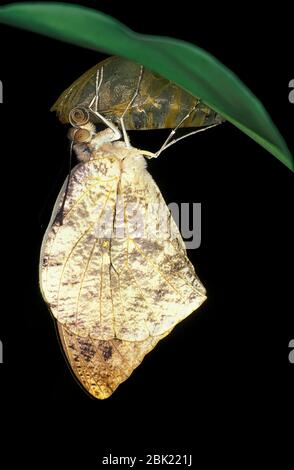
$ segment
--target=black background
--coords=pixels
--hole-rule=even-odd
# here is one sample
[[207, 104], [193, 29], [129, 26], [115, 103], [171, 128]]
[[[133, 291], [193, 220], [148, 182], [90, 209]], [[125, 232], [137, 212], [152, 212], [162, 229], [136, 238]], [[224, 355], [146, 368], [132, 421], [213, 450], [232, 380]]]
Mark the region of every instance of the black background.
[[[246, 450], [256, 448], [261, 462], [275, 451], [270, 443], [273, 418], [288, 421], [293, 405], [294, 366], [288, 362], [289, 342], [294, 336], [293, 303], [293, 174], [275, 158], [231, 125], [227, 123], [214, 130], [190, 138], [176, 145], [148, 166], [167, 202], [202, 202], [202, 243], [200, 249], [190, 251], [189, 256], [208, 292], [208, 299], [198, 312], [181, 323], [169, 337], [160, 343], [126, 382], [107, 401], [93, 401], [76, 383], [66, 365], [58, 344], [52, 320], [38, 290], [38, 260], [40, 245], [58, 191], [67, 173], [68, 151], [66, 130], [48, 110], [61, 92], [86, 70], [104, 58], [102, 54], [1, 25], [1, 76], [4, 92], [4, 103], [0, 105], [1, 133], [1, 229], [2, 304], [0, 320], [0, 337], [4, 346], [4, 363], [0, 365], [1, 407], [12, 415], [18, 409], [12, 437], [16, 436], [20, 424], [19, 411], [27, 411], [31, 417], [21, 423], [20, 442], [26, 436], [25, 428], [36, 415], [40, 420], [35, 432], [45, 444], [47, 437], [41, 438], [51, 422], [54, 427], [52, 449], [44, 458], [55, 457], [55, 451], [96, 465], [107, 450], [117, 455], [142, 455], [147, 452], [192, 452], [197, 466], [203, 453], [208, 464], [213, 456], [228, 463], [233, 459], [230, 449], [240, 445], [242, 462], [249, 455]], [[294, 108], [288, 101], [288, 83], [294, 76], [289, 13], [282, 3], [257, 13], [253, 6], [203, 5], [184, 2], [141, 2], [89, 1], [79, 3], [98, 8], [114, 16], [138, 32], [178, 37], [192, 42], [212, 53], [239, 76], [263, 102], [294, 154], [293, 122]], [[166, 135], [166, 131], [130, 132], [133, 145], [157, 151]], [[35, 440], [20, 458], [33, 460]], [[238, 436], [247, 425], [248, 431], [245, 439]], [[260, 442], [267, 432], [268, 436], [265, 448]], [[62, 439], [54, 437], [56, 431], [64, 434]], [[275, 432], [284, 428], [282, 424], [275, 427]], [[288, 448], [285, 440], [283, 455]]]

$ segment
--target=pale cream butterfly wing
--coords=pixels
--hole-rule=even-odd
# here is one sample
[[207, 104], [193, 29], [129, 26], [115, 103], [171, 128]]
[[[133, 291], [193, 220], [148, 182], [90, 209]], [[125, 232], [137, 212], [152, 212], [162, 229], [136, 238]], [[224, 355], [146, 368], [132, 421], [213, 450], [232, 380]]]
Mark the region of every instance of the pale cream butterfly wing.
[[[73, 334], [94, 339], [105, 340], [116, 338], [127, 341], [142, 341], [150, 337], [164, 334], [200, 306], [205, 299], [205, 291], [187, 257], [180, 235], [173, 221], [165, 229], [165, 233], [145, 233], [149, 227], [160, 227], [161, 219], [171, 221], [171, 216], [158, 188], [145, 168], [143, 156], [120, 145], [110, 144], [106, 151], [98, 151], [90, 161], [78, 165], [73, 171], [68, 188], [62, 219], [58, 211], [64, 197], [64, 191], [61, 192], [54, 218], [44, 238], [41, 257], [41, 287], [44, 297], [57, 321], [66, 327]], [[127, 208], [138, 205], [144, 224], [139, 228], [140, 236], [133, 234], [134, 226], [130, 224]], [[99, 231], [105, 222], [108, 238], [99, 236]], [[122, 201], [122, 215], [118, 213], [118, 196]], [[149, 209], [160, 205], [158, 212]], [[113, 235], [107, 231], [113, 229]]]
[[[125, 238], [114, 237], [111, 246], [111, 258], [114, 269], [112, 273], [113, 298], [117, 336], [123, 339], [132, 340], [143, 340], [150, 335], [155, 336], [163, 334], [201, 305], [205, 298], [205, 290], [196, 275], [194, 268], [188, 259], [181, 236], [156, 184], [146, 169], [141, 155], [130, 153], [124, 161], [124, 166], [119, 186], [119, 193], [123, 214], [120, 220], [125, 229]], [[132, 219], [132, 211], [135, 212], [134, 223]]]
[[[93, 332], [93, 337], [101, 339], [108, 339], [114, 337], [109, 278], [109, 250], [104, 248], [104, 241], [97, 238], [95, 234], [96, 225], [103, 216], [106, 210], [115, 211], [116, 189], [119, 177], [115, 175], [108, 178], [103, 177], [100, 170], [102, 161], [92, 160], [78, 165], [72, 171], [62, 214], [59, 212], [64, 200], [66, 186], [65, 182], [56, 203], [52, 218], [44, 238], [41, 251], [40, 268], [40, 285], [44, 298], [49, 305], [51, 311], [57, 320], [76, 334], [86, 336]], [[114, 172], [118, 169], [113, 167]]]

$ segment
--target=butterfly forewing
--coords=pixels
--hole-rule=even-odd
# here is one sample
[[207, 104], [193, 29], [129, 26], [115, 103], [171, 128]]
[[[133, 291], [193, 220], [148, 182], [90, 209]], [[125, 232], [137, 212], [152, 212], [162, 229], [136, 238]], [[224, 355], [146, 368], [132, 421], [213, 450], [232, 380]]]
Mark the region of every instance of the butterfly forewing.
[[[41, 287], [45, 298], [55, 318], [73, 334], [98, 340], [109, 340], [116, 338], [126, 341], [142, 341], [150, 337], [164, 334], [198, 307], [205, 299], [205, 291], [188, 259], [178, 230], [157, 186], [145, 168], [143, 157], [131, 151], [130, 155], [120, 161], [121, 149], [106, 156], [98, 153], [93, 160], [79, 165], [73, 170], [62, 216], [57, 209], [55, 219], [45, 235], [42, 252]], [[142, 220], [142, 226], [136, 228], [129, 217], [135, 206], [140, 215], [137, 219], [137, 226]], [[59, 208], [65, 195], [61, 193], [59, 199]], [[153, 233], [151, 227], [157, 228]]]

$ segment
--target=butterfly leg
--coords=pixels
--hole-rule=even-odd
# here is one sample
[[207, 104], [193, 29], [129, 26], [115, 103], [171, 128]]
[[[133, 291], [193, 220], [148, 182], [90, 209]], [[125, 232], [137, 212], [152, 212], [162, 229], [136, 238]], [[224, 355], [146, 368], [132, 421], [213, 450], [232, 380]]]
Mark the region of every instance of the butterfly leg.
[[185, 138], [200, 132], [202, 132], [208, 129], [216, 126], [220, 124], [219, 123], [208, 126], [204, 128], [198, 129], [190, 132], [185, 135], [173, 140], [172, 139], [176, 132], [179, 128], [191, 115], [195, 109], [197, 105], [196, 105], [191, 108], [191, 109], [180, 121], [177, 125], [170, 133], [165, 141], [161, 147], [155, 154], [156, 158], [157, 157], [166, 149], [172, 145]]
[[169, 147], [173, 145], [183, 139], [190, 136], [198, 133], [203, 132], [209, 129], [217, 126], [222, 123], [216, 123], [203, 128], [192, 131], [185, 135], [173, 140], [168, 142], [169, 143], [164, 144], [159, 151], [155, 153], [155, 157], [157, 158], [161, 153]]
[[106, 119], [103, 115], [98, 112], [99, 94], [99, 92], [101, 85], [103, 81], [103, 67], [101, 67], [101, 70], [97, 69], [96, 80], [96, 87], [95, 94], [88, 107], [91, 112], [97, 117], [108, 127], [114, 132], [114, 135], [113, 140], [119, 140], [121, 137], [121, 133], [117, 127], [110, 120]]
[[140, 71], [136, 89], [131, 99], [120, 118], [121, 129], [122, 129], [124, 140], [127, 147], [131, 147], [128, 135], [127, 134], [125, 127], [124, 120], [123, 120], [125, 115], [135, 100], [139, 92], [140, 85], [142, 80], [144, 68], [143, 66], [140, 66]]

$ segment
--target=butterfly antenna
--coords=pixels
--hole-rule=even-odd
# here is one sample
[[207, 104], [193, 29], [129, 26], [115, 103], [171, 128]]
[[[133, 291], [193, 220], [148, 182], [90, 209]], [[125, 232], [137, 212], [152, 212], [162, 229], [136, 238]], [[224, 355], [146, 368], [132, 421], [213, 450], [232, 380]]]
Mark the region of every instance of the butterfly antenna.
[[68, 155], [67, 158], [63, 158], [63, 159], [57, 174], [56, 179], [49, 191], [38, 214], [38, 220], [40, 227], [43, 227], [47, 222], [47, 217], [44, 215], [50, 203], [52, 197], [55, 196], [58, 185], [60, 188], [60, 178], [64, 178], [63, 174], [64, 176], [65, 169], [68, 165]]
[[73, 141], [70, 142], [69, 161], [69, 169], [68, 176], [65, 189], [63, 200], [61, 205], [60, 210], [58, 214], [58, 218], [60, 219], [60, 225], [63, 225], [64, 211], [64, 210], [66, 199], [68, 192], [71, 175], [72, 169], [72, 163], [73, 145]]

